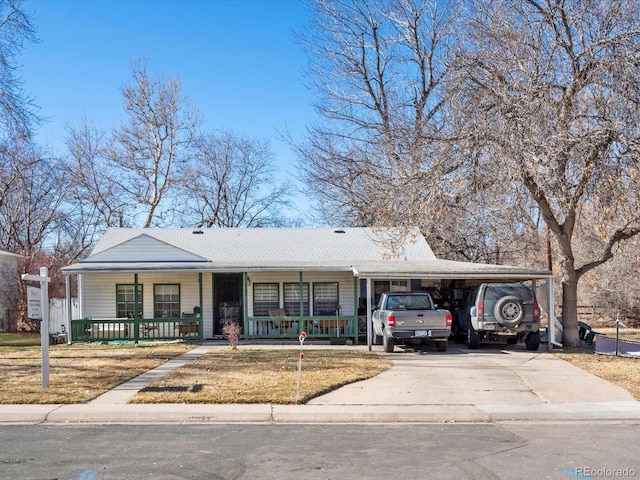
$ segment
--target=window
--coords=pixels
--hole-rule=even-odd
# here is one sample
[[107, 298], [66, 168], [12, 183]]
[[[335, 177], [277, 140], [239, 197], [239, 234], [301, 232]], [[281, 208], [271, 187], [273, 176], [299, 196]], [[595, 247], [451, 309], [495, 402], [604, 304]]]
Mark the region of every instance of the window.
[[338, 294], [338, 282], [332, 282], [330, 283], [314, 283], [313, 288], [313, 305], [314, 315], [335, 315], [339, 303]]
[[[284, 308], [288, 316], [296, 316], [300, 315], [300, 283], [284, 283]], [[302, 287], [303, 315], [309, 315], [309, 283], [303, 283]]]
[[399, 292], [406, 291], [410, 290], [409, 286], [409, 282], [406, 280], [375, 280], [373, 283], [374, 296], [373, 303], [377, 305], [383, 292]]
[[253, 286], [253, 312], [254, 316], [268, 316], [269, 309], [270, 310], [279, 308], [279, 283], [255, 283]]
[[[134, 296], [135, 284], [116, 284], [116, 318], [134, 318]], [[142, 304], [143, 294], [142, 296], [143, 289], [141, 284], [138, 284], [138, 300], [139, 316], [142, 316]]]
[[156, 284], [154, 287], [154, 318], [180, 318], [180, 284]]

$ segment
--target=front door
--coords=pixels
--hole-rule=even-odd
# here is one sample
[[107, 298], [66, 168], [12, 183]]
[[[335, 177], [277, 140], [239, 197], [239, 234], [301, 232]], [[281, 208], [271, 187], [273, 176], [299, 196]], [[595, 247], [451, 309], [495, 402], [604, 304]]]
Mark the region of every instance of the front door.
[[232, 322], [236, 322], [242, 329], [243, 325], [242, 310], [242, 274], [216, 274], [214, 277], [214, 335], [221, 335], [225, 324]]

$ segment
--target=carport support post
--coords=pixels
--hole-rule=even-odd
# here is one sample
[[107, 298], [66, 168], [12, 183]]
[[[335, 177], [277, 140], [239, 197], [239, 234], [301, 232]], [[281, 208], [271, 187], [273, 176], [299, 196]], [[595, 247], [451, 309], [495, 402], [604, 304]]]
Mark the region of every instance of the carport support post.
[[547, 297], [548, 319], [548, 332], [547, 332], [548, 350], [549, 352], [553, 351], [553, 344], [556, 343], [555, 334], [555, 320], [554, 289], [554, 279], [551, 277], [547, 279], [547, 289], [546, 293]]
[[371, 351], [372, 349], [372, 333], [371, 296], [370, 294], [371, 290], [371, 278], [367, 277], [366, 282], [366, 314], [367, 340], [368, 350]]

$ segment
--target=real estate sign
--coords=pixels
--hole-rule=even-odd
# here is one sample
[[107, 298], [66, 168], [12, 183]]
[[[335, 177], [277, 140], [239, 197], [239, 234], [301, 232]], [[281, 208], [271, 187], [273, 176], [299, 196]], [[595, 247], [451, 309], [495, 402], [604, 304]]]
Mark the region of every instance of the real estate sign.
[[41, 289], [39, 286], [31, 285], [27, 285], [27, 300], [28, 318], [31, 320], [42, 321], [41, 291]]

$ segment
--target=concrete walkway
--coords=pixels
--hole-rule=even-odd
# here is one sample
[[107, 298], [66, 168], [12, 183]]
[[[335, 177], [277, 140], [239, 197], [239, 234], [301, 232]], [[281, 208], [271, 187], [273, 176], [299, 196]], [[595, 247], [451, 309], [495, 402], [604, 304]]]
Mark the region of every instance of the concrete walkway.
[[[121, 385], [86, 404], [72, 405], [0, 405], [0, 423], [56, 424], [163, 423], [240, 423], [399, 423], [452, 422], [550, 421], [640, 420], [640, 404], [625, 390], [590, 374], [546, 352], [529, 352], [518, 346], [505, 348], [489, 346], [473, 351], [451, 344], [448, 352], [402, 350], [398, 347], [395, 354], [384, 354], [380, 347], [373, 347], [374, 351], [394, 362], [391, 369], [371, 379], [351, 384], [314, 399], [305, 405], [285, 405], [133, 404], [126, 403], [134, 394], [147, 385], [214, 348], [221, 348], [221, 344], [205, 344]], [[238, 348], [297, 348], [293, 345], [242, 345]], [[366, 346], [349, 347], [308, 345], [305, 351], [315, 348], [352, 348], [367, 350]]]
[[91, 405], [120, 405], [125, 404], [138, 392], [152, 383], [162, 378], [169, 373], [177, 369], [198, 358], [215, 347], [211, 345], [201, 345], [179, 356], [174, 358], [159, 366], [126, 382], [103, 394], [97, 397], [88, 404]]

